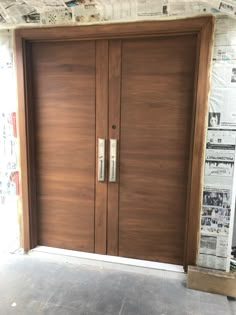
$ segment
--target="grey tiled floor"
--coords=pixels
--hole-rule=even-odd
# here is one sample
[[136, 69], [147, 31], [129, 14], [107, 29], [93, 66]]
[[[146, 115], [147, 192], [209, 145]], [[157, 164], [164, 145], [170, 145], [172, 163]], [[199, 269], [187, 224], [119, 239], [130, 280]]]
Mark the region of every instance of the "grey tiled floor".
[[186, 289], [184, 276], [173, 273], [162, 272], [157, 275], [135, 273], [92, 266], [79, 265], [60, 261], [56, 262], [48, 259], [21, 255], [5, 255], [0, 258], [0, 315], [35, 315], [39, 314], [50, 315], [163, 315], [231, 315], [236, 314], [236, 301], [228, 301], [227, 297]]

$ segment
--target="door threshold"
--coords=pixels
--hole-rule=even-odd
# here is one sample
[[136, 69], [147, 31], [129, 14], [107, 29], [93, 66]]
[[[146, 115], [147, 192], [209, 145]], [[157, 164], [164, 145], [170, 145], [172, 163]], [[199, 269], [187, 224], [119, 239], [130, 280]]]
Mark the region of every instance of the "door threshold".
[[183, 266], [164, 263], [143, 260], [128, 258], [119, 257], [115, 256], [103, 255], [91, 253], [76, 251], [50, 247], [42, 246], [37, 246], [37, 247], [29, 251], [29, 255], [42, 254], [57, 255], [63, 257], [63, 256], [70, 261], [76, 261], [73, 259], [79, 259], [81, 263], [85, 263], [90, 264], [94, 261], [98, 266], [98, 262], [102, 263], [102, 268], [106, 264], [120, 265], [124, 265], [129, 266], [135, 268], [135, 267], [140, 268], [146, 268], [150, 270], [158, 270], [167, 271], [171, 272], [184, 273]]

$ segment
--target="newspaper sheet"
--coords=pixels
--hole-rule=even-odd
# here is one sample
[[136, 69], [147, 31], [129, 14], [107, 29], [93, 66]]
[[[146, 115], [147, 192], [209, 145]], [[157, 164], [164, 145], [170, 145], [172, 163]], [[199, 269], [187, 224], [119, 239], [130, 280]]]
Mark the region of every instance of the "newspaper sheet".
[[59, 8], [59, 10], [67, 7], [64, 0], [24, 0], [24, 2], [30, 5], [35, 8], [35, 10], [39, 13], [47, 11], [58, 10]]
[[236, 59], [234, 59], [236, 52], [234, 46], [226, 50], [227, 45], [223, 50], [219, 48], [216, 52], [218, 60], [221, 59], [227, 60], [227, 63], [223, 62], [214, 62], [212, 69], [212, 74], [211, 93], [209, 99], [209, 105], [208, 128], [227, 128], [236, 127], [236, 109], [235, 105], [236, 101]]
[[215, 185], [231, 186], [233, 181], [234, 169], [235, 145], [228, 145], [220, 143], [217, 144], [207, 143], [206, 151], [204, 181], [205, 185]]
[[236, 5], [235, 1], [225, 0], [227, 1], [220, 1], [219, 7], [219, 11], [221, 12], [226, 13], [234, 17], [236, 16]]
[[0, 195], [19, 195], [19, 172], [17, 171], [10, 172], [8, 171], [1, 171], [0, 169]]
[[0, 12], [2, 16], [7, 22], [14, 23], [22, 23], [23, 21], [23, 16], [36, 12], [34, 7], [30, 4], [28, 4], [24, 1], [17, 1], [5, 0], [1, 2], [0, 3]]
[[94, 22], [98, 21], [102, 21], [104, 18], [103, 16], [104, 12], [100, 11], [104, 8], [102, 6], [98, 4], [94, 1], [89, 1], [91, 2], [84, 1], [86, 2], [79, 5], [80, 6], [75, 6], [71, 8], [72, 10], [73, 21], [77, 22], [86, 23]]
[[234, 146], [236, 142], [236, 130], [232, 130], [216, 129], [209, 129], [207, 135], [207, 144], [218, 145], [218, 144], [225, 145], [232, 145]]
[[212, 89], [209, 99], [208, 128], [229, 128], [236, 127], [236, 109], [235, 105], [236, 101], [236, 87], [234, 88], [224, 88]]
[[149, 0], [137, 0], [137, 16], [140, 17], [156, 16], [167, 15], [168, 13], [168, 1], [162, 0], [163, 1]]
[[232, 208], [233, 188], [236, 146], [236, 130], [212, 129], [208, 129], [205, 162], [205, 172], [203, 196], [202, 200], [201, 223], [201, 234], [198, 264], [203, 267], [224, 270], [228, 269], [229, 263], [230, 237], [232, 222], [234, 215], [234, 208]]
[[226, 270], [227, 262], [228, 239], [228, 237], [226, 236], [217, 236], [201, 235], [200, 244], [200, 251], [198, 260], [198, 264], [203, 267], [217, 269], [222, 270]]
[[63, 10], [59, 10], [47, 11], [40, 14], [40, 23], [43, 24], [52, 24], [50, 25], [57, 24], [66, 24], [71, 22], [72, 20], [72, 14], [70, 10], [66, 9], [61, 9]]
[[[213, 61], [216, 62], [227, 62], [231, 64], [234, 63], [236, 64], [236, 45], [228, 46], [224, 46], [220, 45], [214, 47], [213, 57]], [[231, 74], [229, 69], [229, 83], [234, 83], [230, 81], [230, 76]], [[214, 69], [217, 70], [217, 67]]]
[[202, 1], [183, 1], [169, 0], [169, 15], [183, 15], [201, 13], [207, 13], [211, 12], [211, 8], [206, 2]]

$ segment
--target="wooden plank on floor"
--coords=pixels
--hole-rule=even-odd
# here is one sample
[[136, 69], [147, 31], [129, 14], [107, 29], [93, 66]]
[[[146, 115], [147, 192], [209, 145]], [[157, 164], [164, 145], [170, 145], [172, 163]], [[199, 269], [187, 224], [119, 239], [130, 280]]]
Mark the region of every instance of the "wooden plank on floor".
[[216, 271], [199, 267], [189, 266], [188, 271], [187, 284], [188, 288], [207, 292], [219, 294], [236, 298], [236, 273], [231, 273], [220, 271]]

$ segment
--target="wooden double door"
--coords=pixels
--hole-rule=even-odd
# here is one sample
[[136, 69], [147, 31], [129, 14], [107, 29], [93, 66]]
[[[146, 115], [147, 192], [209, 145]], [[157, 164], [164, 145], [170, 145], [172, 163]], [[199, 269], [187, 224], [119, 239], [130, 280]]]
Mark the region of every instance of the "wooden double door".
[[195, 116], [194, 100], [198, 67], [198, 39], [195, 33], [131, 38], [59, 41], [48, 41], [30, 42], [27, 49], [27, 64], [28, 86], [32, 98], [29, 107], [30, 123], [30, 182], [32, 186], [31, 197], [34, 209], [33, 228], [34, 238], [32, 246], [41, 245], [87, 252], [112, 255], [183, 265], [186, 246], [188, 225], [187, 214], [192, 138]]

